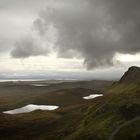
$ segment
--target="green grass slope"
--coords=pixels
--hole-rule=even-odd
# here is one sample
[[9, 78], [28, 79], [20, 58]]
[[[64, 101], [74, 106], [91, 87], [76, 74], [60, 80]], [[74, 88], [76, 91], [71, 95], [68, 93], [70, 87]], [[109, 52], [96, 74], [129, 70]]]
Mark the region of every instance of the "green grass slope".
[[[63, 136], [54, 136], [56, 137], [51, 139], [66, 140], [107, 140], [113, 132], [116, 129], [121, 125], [126, 122], [139, 116], [140, 114], [140, 101], [139, 94], [137, 93], [132, 94], [124, 93], [125, 94], [119, 93], [121, 94], [116, 94], [112, 95], [112, 94], [105, 95], [105, 97], [98, 98], [98, 100], [94, 101], [86, 106], [83, 106], [79, 108], [80, 113], [81, 117], [79, 119], [77, 116], [73, 116], [68, 120], [67, 118], [64, 122], [58, 123], [58, 124], [62, 126], [59, 133], [63, 133]], [[137, 124], [137, 128], [133, 127], [134, 131], [136, 129], [140, 129], [140, 124]], [[60, 124], [67, 124], [67, 127], [64, 127]], [[72, 123], [71, 120], [75, 121], [77, 123]], [[73, 112], [77, 113], [77, 109]], [[123, 134], [127, 136], [127, 132]], [[68, 119], [69, 115], [68, 113], [68, 118], [66, 114], [66, 119], [67, 117]], [[59, 129], [60, 128], [56, 129], [59, 130]], [[131, 133], [133, 136], [132, 132]]]
[[[79, 109], [81, 112], [81, 116], [78, 120], [77, 117], [73, 117], [69, 120], [62, 121], [61, 123], [66, 125], [66, 123], [68, 127], [66, 128], [62, 126], [60, 133], [64, 134], [63, 135], [57, 136], [56, 134], [54, 138], [51, 139], [62, 140], [107, 140], [114, 131], [122, 125], [130, 121], [130, 122], [134, 119], [140, 116], [140, 84], [136, 82], [129, 82], [132, 80], [127, 77], [128, 75], [125, 74], [122, 79], [118, 82], [114, 84], [105, 91], [105, 93], [104, 97], [101, 97], [95, 100], [91, 103], [87, 105], [83, 106], [82, 105]], [[134, 138], [131, 140], [136, 140], [139, 138], [140, 132], [140, 123], [138, 119], [136, 122], [132, 122], [136, 125], [133, 125], [131, 122], [128, 127], [121, 128], [121, 133], [113, 137], [114, 140], [118, 139], [122, 140], [121, 139], [125, 138], [125, 140], [132, 138]], [[135, 75], [135, 73], [131, 67], [127, 73], [131, 74], [130, 70], [134, 73], [131, 75]], [[76, 123], [71, 124], [70, 120], [77, 120], [75, 121]], [[134, 127], [132, 128], [131, 129], [131, 124]], [[137, 82], [140, 79], [136, 79]], [[126, 79], [130, 81], [128, 82], [127, 80], [126, 82]], [[138, 78], [138, 76], [136, 77], [134, 78]], [[66, 117], [67, 119], [67, 114]]]

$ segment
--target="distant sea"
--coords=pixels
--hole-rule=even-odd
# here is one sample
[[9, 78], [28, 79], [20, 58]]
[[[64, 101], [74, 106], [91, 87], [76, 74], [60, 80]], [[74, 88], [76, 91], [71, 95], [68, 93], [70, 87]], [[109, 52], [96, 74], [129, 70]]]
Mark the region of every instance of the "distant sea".
[[42, 81], [47, 79], [0, 79], [0, 82], [7, 82], [14, 81], [12, 82], [21, 81]]
[[81, 79], [64, 79], [66, 78], [62, 79], [58, 78], [60, 79], [44, 79], [46, 78], [42, 79], [44, 78], [40, 79], [36, 79], [32, 78], [33, 79], [0, 79], [0, 82], [10, 82], [23, 81], [45, 81], [43, 80], [50, 81], [50, 80], [55, 81], [55, 80], [62, 81], [62, 80], [65, 81], [63, 80], [69, 81], [70, 80], [74, 81], [79, 80], [83, 80]]

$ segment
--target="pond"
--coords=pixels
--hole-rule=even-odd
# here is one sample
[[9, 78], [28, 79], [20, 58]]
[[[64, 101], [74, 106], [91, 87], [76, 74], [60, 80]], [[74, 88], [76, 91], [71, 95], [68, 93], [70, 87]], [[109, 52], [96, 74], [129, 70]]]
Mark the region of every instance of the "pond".
[[90, 99], [93, 99], [104, 95], [102, 94], [91, 94], [88, 96], [82, 98], [88, 100]]
[[27, 113], [37, 110], [55, 110], [59, 108], [59, 106], [49, 105], [38, 105], [31, 104], [27, 105], [23, 107], [12, 110], [2, 112], [5, 114], [14, 114]]

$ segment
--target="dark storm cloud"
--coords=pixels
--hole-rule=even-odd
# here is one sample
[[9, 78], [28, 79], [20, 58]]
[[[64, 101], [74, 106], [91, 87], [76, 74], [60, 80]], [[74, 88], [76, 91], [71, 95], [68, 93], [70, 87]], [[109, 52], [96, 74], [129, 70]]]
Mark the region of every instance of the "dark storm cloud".
[[25, 58], [31, 56], [45, 55], [49, 52], [49, 48], [48, 50], [47, 46], [43, 47], [42, 42], [39, 41], [38, 38], [30, 36], [27, 36], [23, 38], [22, 39], [15, 43], [15, 48], [11, 51], [11, 55], [15, 57], [16, 58]]
[[[116, 52], [134, 54], [140, 52], [140, 38], [139, 40], [140, 32], [140, 1], [138, 0], [85, 0], [70, 0], [72, 1], [66, 0], [52, 0], [52, 2], [49, 2], [45, 10], [41, 12], [38, 19], [34, 22], [34, 26], [38, 33], [43, 39], [46, 35], [47, 31], [52, 25], [54, 27], [58, 35], [53, 49], [58, 53], [58, 57], [81, 57], [85, 59], [84, 63], [87, 67], [89, 69], [104, 66], [114, 66], [114, 60], [113, 58]], [[34, 55], [34, 52], [30, 50], [30, 53], [28, 53], [28, 49], [24, 43], [21, 45], [17, 45], [12, 52], [12, 57], [19, 57], [27, 53], [29, 57], [30, 56]], [[34, 44], [34, 51], [36, 46]], [[41, 54], [41, 52], [35, 54]]]

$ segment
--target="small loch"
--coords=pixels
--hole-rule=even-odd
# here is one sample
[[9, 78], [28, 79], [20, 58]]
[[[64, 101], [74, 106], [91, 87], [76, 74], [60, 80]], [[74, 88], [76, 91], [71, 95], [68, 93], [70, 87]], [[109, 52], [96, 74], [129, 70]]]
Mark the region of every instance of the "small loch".
[[49, 111], [54, 110], [55, 110], [59, 108], [59, 106], [51, 105], [38, 105], [31, 104], [27, 105], [23, 107], [11, 110], [2, 112], [5, 114], [14, 114], [27, 113], [37, 110], [51, 110]]
[[49, 86], [46, 84], [32, 84], [32, 86], [41, 87]]
[[91, 94], [88, 96], [82, 98], [88, 100], [93, 99], [104, 95], [102, 94]]

